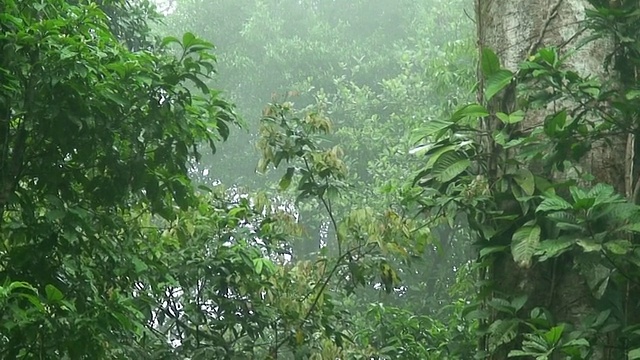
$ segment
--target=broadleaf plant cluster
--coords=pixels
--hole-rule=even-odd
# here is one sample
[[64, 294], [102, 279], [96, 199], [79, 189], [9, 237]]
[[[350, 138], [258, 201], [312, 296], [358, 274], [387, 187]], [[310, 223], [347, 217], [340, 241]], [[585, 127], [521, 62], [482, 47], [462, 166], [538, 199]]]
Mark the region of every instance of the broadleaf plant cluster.
[[[626, 81], [621, 90], [617, 82], [583, 76], [565, 65], [566, 59], [556, 47], [541, 48], [520, 64], [516, 72], [501, 67], [498, 56], [490, 49], [481, 48], [480, 65], [482, 75], [479, 102], [462, 107], [445, 120], [432, 121], [415, 132], [425, 142], [415, 150], [425, 163], [413, 182], [424, 189], [417, 200], [435, 221], [439, 218], [451, 219], [463, 214], [474, 234], [479, 252], [476, 267], [480, 277], [478, 284], [479, 298], [464, 310], [466, 315], [479, 321], [477, 358], [502, 354], [510, 358], [563, 359], [590, 359], [597, 354], [595, 344], [599, 338], [609, 337], [614, 357], [640, 358], [636, 314], [640, 253], [637, 241], [640, 211], [636, 189], [622, 186], [619, 177], [608, 183], [597, 182], [589, 155], [600, 146], [619, 146], [621, 139], [637, 134], [637, 72], [632, 64], [637, 63], [637, 43], [629, 39], [637, 35], [637, 11], [602, 6], [588, 12], [588, 26], [596, 33], [583, 43], [614, 35], [615, 53], [610, 54], [608, 66]], [[576, 269], [584, 279], [595, 305], [593, 313], [576, 326], [570, 309], [556, 307], [568, 283], [558, 278], [567, 272], [562, 269]], [[548, 278], [541, 281], [526, 275], [540, 268]], [[540, 109], [552, 111], [538, 122]], [[616, 31], [620, 25], [628, 32], [625, 36]], [[546, 305], [532, 307], [530, 303]]]

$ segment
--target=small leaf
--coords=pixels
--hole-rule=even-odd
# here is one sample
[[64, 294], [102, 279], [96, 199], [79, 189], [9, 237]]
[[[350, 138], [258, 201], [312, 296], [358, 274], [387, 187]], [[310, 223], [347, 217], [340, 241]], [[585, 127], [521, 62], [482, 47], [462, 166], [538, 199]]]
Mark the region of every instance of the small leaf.
[[65, 297], [64, 296], [61, 291], [54, 286], [48, 283], [45, 287], [45, 291], [47, 299], [50, 302], [56, 302], [61, 300]]
[[264, 260], [261, 258], [255, 258], [257, 259], [253, 259], [253, 261], [254, 269], [257, 274], [261, 274], [263, 269], [263, 265], [264, 265], [262, 260]]
[[538, 54], [542, 60], [546, 61], [549, 64], [553, 66], [556, 65], [557, 59], [557, 54], [555, 50], [551, 48], [543, 48], [538, 51]]
[[189, 32], [186, 32], [183, 36], [182, 41], [182, 45], [185, 50], [192, 46], [195, 42], [196, 43], [197, 38], [196, 37], [193, 33]]
[[499, 112], [497, 112], [496, 115], [503, 123], [508, 124], [509, 122], [509, 115], [505, 113]]
[[621, 239], [619, 240], [615, 240], [604, 243], [604, 248], [608, 251], [616, 255], [625, 255], [633, 250], [633, 245], [630, 241]]
[[284, 176], [281, 179], [279, 183], [279, 187], [281, 191], [285, 190], [290, 186], [293, 175], [294, 175], [295, 169], [294, 167], [289, 167], [286, 172]]
[[525, 112], [521, 110], [517, 110], [509, 115], [509, 120], [511, 124], [513, 124], [521, 122], [525, 117]]
[[178, 45], [182, 46], [179, 39], [175, 37], [169, 36], [164, 38], [163, 39], [161, 45], [163, 47], [167, 46], [168, 44], [175, 43], [180, 44]]
[[564, 325], [560, 325], [554, 327], [545, 333], [544, 335], [545, 341], [546, 339], [547, 344], [554, 346], [559, 342], [562, 337], [564, 330]]
[[226, 124], [224, 120], [220, 119], [218, 119], [216, 123], [217, 128], [218, 132], [225, 142], [228, 138], [230, 134], [230, 130], [228, 125]]
[[148, 267], [141, 259], [136, 256], [135, 255], [132, 259], [133, 264], [135, 269], [135, 272], [139, 274], [147, 270], [149, 268]]

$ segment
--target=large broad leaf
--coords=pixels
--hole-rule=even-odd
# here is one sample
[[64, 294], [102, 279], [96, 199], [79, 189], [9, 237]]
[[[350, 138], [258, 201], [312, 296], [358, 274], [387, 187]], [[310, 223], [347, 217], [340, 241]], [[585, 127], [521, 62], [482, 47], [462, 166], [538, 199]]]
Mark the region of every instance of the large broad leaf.
[[596, 261], [598, 254], [594, 254], [592, 257], [584, 256], [577, 260], [580, 272], [585, 278], [589, 287], [592, 291], [593, 296], [597, 299], [600, 299], [604, 294], [608, 286], [609, 280], [612, 273], [611, 269], [601, 264]]
[[499, 59], [495, 53], [489, 48], [482, 48], [482, 60], [481, 62], [483, 74], [488, 77], [494, 74], [500, 70], [500, 64]]
[[447, 145], [435, 151], [429, 158], [425, 167], [427, 169], [431, 169], [440, 161], [440, 157], [448, 153], [454, 153], [455, 155], [455, 145]]
[[453, 179], [457, 176], [463, 172], [471, 165], [471, 161], [468, 159], [463, 159], [456, 162], [448, 167], [437, 175], [436, 179], [441, 182], [447, 182]]
[[440, 178], [442, 174], [448, 171], [451, 172], [450, 168], [455, 166], [456, 163], [463, 160], [468, 160], [467, 158], [455, 151], [448, 151], [438, 158], [438, 160], [433, 166], [432, 170], [435, 177]]
[[602, 250], [602, 245], [599, 243], [593, 240], [589, 239], [579, 239], [575, 242], [585, 251], [583, 252], [598, 252]]
[[511, 248], [514, 261], [521, 267], [526, 268], [530, 268], [532, 258], [540, 242], [540, 238], [541, 230], [539, 226], [525, 225], [519, 229], [513, 234]]
[[567, 115], [566, 110], [562, 110], [556, 114], [547, 116], [544, 122], [544, 131], [547, 136], [553, 137], [564, 129], [566, 123]]
[[513, 318], [511, 319], [497, 320], [490, 325], [488, 330], [490, 334], [490, 345], [489, 343], [490, 350], [495, 350], [499, 346], [511, 342], [515, 338], [517, 333], [517, 329], [520, 323], [518, 319]]
[[576, 243], [575, 237], [565, 236], [557, 239], [545, 240], [540, 242], [536, 251], [535, 254], [540, 256], [539, 261], [545, 261], [551, 258], [556, 257], [570, 250], [572, 245]]
[[631, 350], [628, 352], [628, 360], [636, 360], [640, 359], [640, 348], [636, 348]]
[[628, 240], [622, 239], [617, 240], [609, 241], [604, 244], [604, 247], [607, 251], [616, 255], [625, 255], [629, 253], [633, 250], [633, 244]]
[[437, 135], [444, 130], [448, 129], [455, 125], [455, 123], [449, 120], [438, 119], [434, 119], [428, 121], [424, 126], [419, 128], [412, 131], [410, 140], [413, 142], [417, 142], [426, 138], [437, 138]]
[[565, 210], [572, 209], [572, 205], [570, 203], [558, 196], [554, 195], [546, 194], [543, 201], [537, 208], [536, 212], [542, 212], [561, 211]]
[[485, 98], [487, 101], [489, 100], [508, 85], [510, 84], [513, 78], [513, 74], [511, 71], [503, 69], [490, 76], [486, 81], [485, 86]]
[[516, 173], [514, 179], [519, 186], [527, 196], [532, 196], [535, 191], [535, 180], [534, 176], [530, 170], [526, 169], [519, 169]]
[[451, 122], [456, 122], [464, 118], [478, 118], [488, 116], [489, 114], [488, 110], [484, 106], [477, 104], [471, 104], [463, 107], [456, 111], [451, 117]]

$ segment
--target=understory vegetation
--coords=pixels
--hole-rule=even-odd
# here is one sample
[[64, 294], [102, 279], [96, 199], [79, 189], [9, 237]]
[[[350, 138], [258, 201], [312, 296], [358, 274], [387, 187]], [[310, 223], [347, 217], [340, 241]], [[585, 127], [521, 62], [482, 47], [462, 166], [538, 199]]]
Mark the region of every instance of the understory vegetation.
[[[513, 70], [505, 68], [495, 50], [478, 45], [473, 2], [460, 0], [411, 1], [217, 0], [117, 1], [3, 0], [0, 11], [0, 359], [577, 359], [640, 359], [640, 164], [635, 153], [640, 111], [640, 13], [632, 2], [592, 1], [583, 23], [584, 39], [571, 47], [539, 46]], [[611, 75], [600, 79], [568, 66], [566, 60], [603, 38], [612, 45], [602, 64]], [[622, 169], [592, 167], [601, 146], [617, 147], [627, 160]], [[587, 290], [589, 310], [566, 307], [575, 285]]]

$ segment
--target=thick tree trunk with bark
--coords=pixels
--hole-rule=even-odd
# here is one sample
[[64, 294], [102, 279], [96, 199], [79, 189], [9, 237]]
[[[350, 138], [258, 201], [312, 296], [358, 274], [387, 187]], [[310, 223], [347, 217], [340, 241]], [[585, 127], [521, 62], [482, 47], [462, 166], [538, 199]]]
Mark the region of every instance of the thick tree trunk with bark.
[[[563, 53], [575, 47], [576, 43], [587, 34], [580, 31], [584, 28], [581, 22], [585, 17], [585, 10], [590, 6], [587, 0], [476, 0], [476, 13], [479, 47], [489, 47], [499, 56], [503, 67], [515, 72], [522, 61], [542, 47], [555, 46]], [[530, 299], [525, 309], [541, 306], [550, 309], [557, 322], [565, 322], [577, 325], [587, 314], [593, 314], [595, 302], [586, 281], [576, 270], [570, 255], [543, 263], [536, 263], [529, 269], [523, 269], [517, 266], [508, 255], [495, 264], [492, 273], [497, 291], [510, 294], [526, 294]], [[603, 143], [595, 145], [581, 165], [596, 177], [596, 181], [611, 184], [622, 194], [629, 193], [624, 182], [626, 138], [621, 137], [608, 144]], [[603, 65], [605, 57], [611, 53], [611, 45], [604, 41], [596, 41], [582, 47], [566, 64], [582, 76], [591, 75], [602, 78], [615, 76], [605, 72]], [[528, 112], [522, 128], [531, 128], [541, 125], [547, 112]], [[612, 359], [606, 352], [606, 340], [602, 339], [596, 346], [593, 359]], [[509, 349], [500, 349], [493, 359], [506, 359]], [[508, 109], [496, 109], [497, 104], [489, 104], [492, 110], [508, 112]], [[550, 104], [549, 111], [554, 106], [563, 106], [568, 104]], [[503, 100], [499, 106], [504, 106]]]

